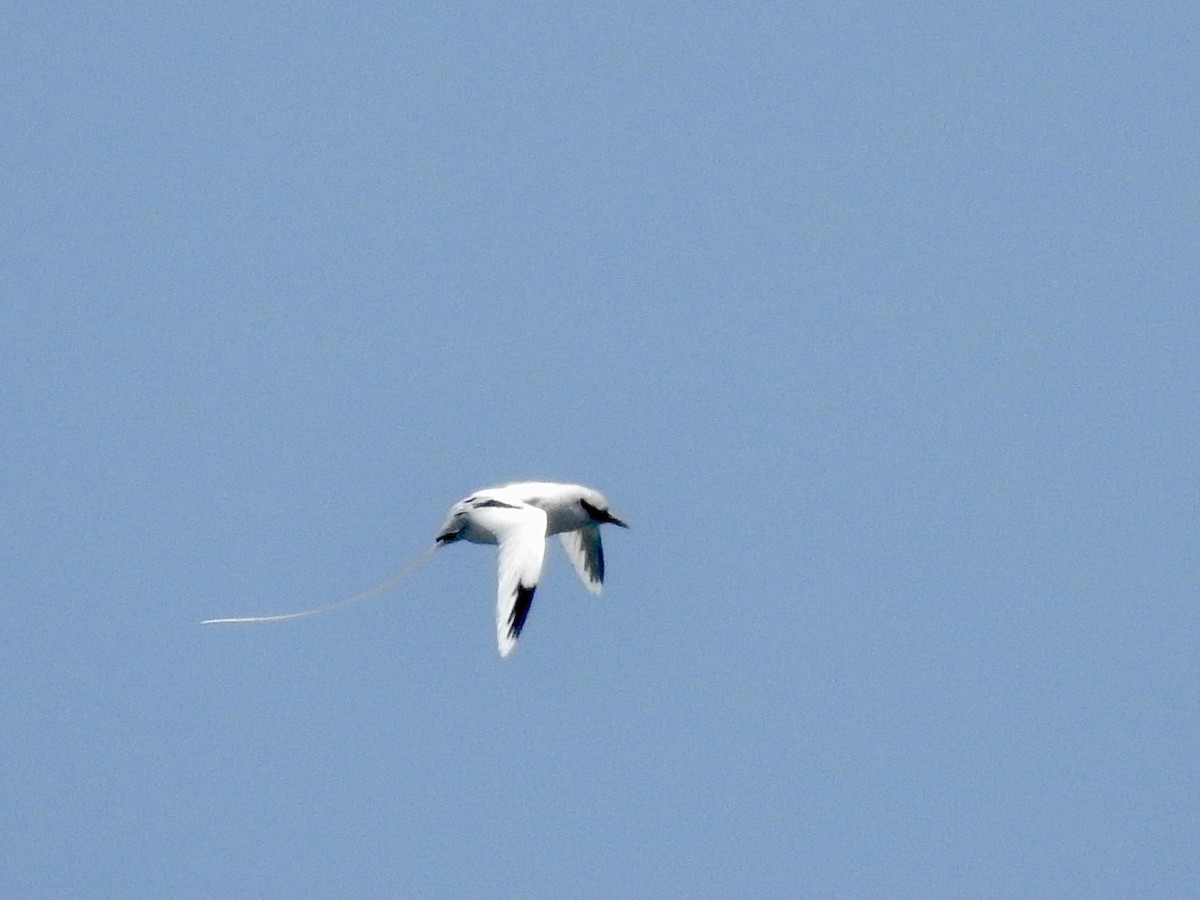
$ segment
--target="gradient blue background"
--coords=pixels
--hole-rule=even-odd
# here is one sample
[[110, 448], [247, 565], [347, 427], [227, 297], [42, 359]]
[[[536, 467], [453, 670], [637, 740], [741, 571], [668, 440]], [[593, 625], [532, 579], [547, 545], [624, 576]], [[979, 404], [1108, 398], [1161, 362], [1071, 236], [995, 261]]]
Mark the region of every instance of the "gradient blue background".
[[[6, 897], [1181, 897], [1200, 886], [1200, 614], [1197, 610], [1200, 270], [1200, 11], [1186, 3], [918, 3], [265, 5], [7, 3], [0, 14], [3, 113], [0, 446], [0, 863]], [[516, 478], [579, 480], [601, 488], [634, 529], [607, 531], [609, 587], [599, 600], [584, 593], [556, 545], [520, 647], [502, 663], [493, 644], [494, 551], [452, 546], [393, 594], [316, 620], [240, 629], [198, 627], [205, 616], [284, 612], [338, 599], [382, 578], [426, 548], [449, 505], [475, 488]]]

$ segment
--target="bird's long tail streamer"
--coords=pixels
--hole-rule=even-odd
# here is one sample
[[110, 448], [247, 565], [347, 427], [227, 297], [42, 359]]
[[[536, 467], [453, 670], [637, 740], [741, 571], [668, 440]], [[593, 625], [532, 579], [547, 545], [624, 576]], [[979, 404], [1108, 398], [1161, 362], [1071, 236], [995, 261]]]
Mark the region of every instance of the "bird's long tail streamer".
[[435, 543], [417, 559], [383, 581], [363, 591], [324, 606], [303, 611], [276, 615], [216, 618], [204, 620], [199, 624], [205, 625], [222, 624], [240, 624], [274, 622], [298, 619], [319, 615], [341, 607], [350, 605], [380, 594], [395, 587], [415, 572], [428, 561], [439, 545]]

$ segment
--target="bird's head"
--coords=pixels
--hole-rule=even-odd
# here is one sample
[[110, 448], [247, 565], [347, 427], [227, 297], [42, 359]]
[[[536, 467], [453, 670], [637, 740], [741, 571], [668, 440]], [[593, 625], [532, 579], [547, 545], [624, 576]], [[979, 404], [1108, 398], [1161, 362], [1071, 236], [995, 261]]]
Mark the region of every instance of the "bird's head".
[[612, 524], [625, 528], [630, 527], [625, 521], [615, 515], [610, 511], [608, 502], [602, 494], [593, 490], [587, 490], [584, 496], [580, 498], [579, 503], [591, 520], [599, 524]]

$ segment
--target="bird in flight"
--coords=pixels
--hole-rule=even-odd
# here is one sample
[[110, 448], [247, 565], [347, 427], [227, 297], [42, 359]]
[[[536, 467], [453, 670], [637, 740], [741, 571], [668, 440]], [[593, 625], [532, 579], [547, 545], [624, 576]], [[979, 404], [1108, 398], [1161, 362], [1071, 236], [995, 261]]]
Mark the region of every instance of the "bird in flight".
[[200, 624], [244, 624], [292, 620], [321, 614], [360, 601], [394, 587], [418, 569], [437, 548], [458, 541], [498, 545], [497, 638], [501, 657], [511, 654], [526, 620], [544, 564], [546, 537], [557, 534], [583, 585], [593, 594], [601, 593], [605, 568], [599, 525], [610, 524], [625, 528], [630, 526], [611, 512], [603, 494], [582, 485], [548, 482], [520, 482], [479, 490], [452, 506], [433, 546], [411, 564], [372, 588], [322, 607], [287, 614], [206, 619]]
[[498, 545], [497, 636], [500, 655], [505, 658], [513, 649], [525, 623], [543, 567], [547, 536], [557, 534], [583, 585], [593, 594], [601, 593], [604, 576], [604, 556], [599, 526], [606, 523], [628, 528], [627, 524], [609, 510], [608, 502], [600, 492], [582, 485], [546, 482], [519, 482], [478, 491], [452, 506], [435, 542], [440, 547], [463, 539], [475, 543]]

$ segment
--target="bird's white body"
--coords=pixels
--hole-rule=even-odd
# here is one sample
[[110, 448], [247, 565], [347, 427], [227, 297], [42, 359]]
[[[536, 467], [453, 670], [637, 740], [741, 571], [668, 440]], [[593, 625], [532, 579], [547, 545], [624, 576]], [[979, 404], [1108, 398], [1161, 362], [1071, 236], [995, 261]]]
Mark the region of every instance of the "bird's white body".
[[599, 525], [605, 522], [628, 528], [627, 524], [609, 512], [607, 500], [598, 491], [579, 485], [548, 482], [520, 482], [477, 491], [453, 506], [437, 537], [438, 546], [461, 540], [498, 546], [497, 638], [501, 656], [509, 655], [523, 626], [543, 568], [546, 536], [557, 534], [585, 588], [599, 595], [604, 579], [604, 560]]

